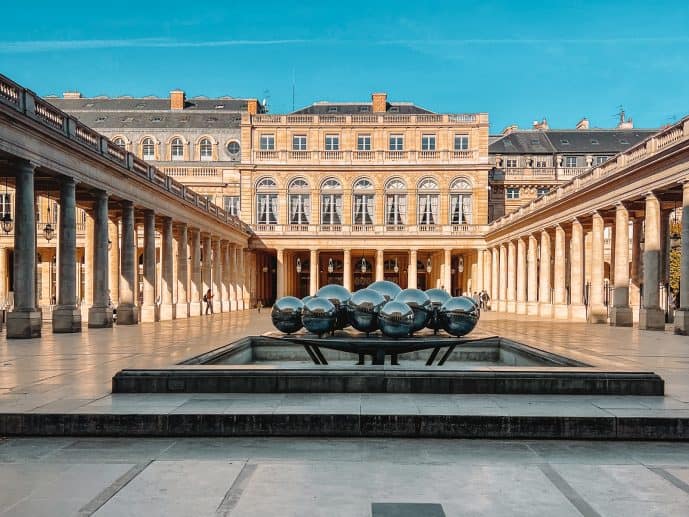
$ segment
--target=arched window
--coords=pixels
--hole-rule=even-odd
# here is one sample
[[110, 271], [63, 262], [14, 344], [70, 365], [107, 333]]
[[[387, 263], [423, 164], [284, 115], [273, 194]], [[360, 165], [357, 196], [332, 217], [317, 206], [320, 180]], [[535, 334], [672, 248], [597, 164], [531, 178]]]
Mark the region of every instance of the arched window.
[[124, 148], [126, 147], [126, 143], [123, 137], [116, 137], [113, 141], [114, 144], [122, 148]]
[[278, 209], [277, 184], [273, 178], [266, 177], [259, 180], [256, 184], [256, 223], [262, 225], [275, 225], [278, 221]]
[[472, 189], [470, 181], [465, 178], [461, 177], [454, 180], [450, 186], [450, 224], [456, 225], [463, 224], [472, 224]]
[[289, 214], [290, 224], [295, 225], [308, 225], [310, 220], [311, 206], [310, 200], [309, 185], [305, 179], [301, 178], [296, 178], [291, 181], [288, 187], [288, 194]]
[[175, 161], [179, 161], [184, 159], [184, 146], [183, 142], [181, 138], [176, 137], [171, 140], [170, 148], [171, 152], [171, 160]]
[[202, 138], [199, 143], [199, 152], [201, 161], [212, 161], [212, 153], [213, 149], [212, 142], [207, 138]]
[[155, 144], [152, 138], [146, 137], [142, 142], [142, 156], [144, 160], [155, 160]]
[[407, 217], [407, 187], [405, 182], [399, 178], [391, 178], [385, 185], [385, 224], [393, 229], [397, 229], [406, 224]]
[[353, 212], [353, 224], [358, 225], [369, 226], [374, 224], [374, 186], [371, 180], [364, 178], [359, 178], [353, 185], [353, 204], [352, 208]]
[[321, 185], [321, 224], [327, 227], [334, 226], [338, 226], [342, 224], [342, 210], [343, 206], [342, 185], [337, 179], [331, 178], [327, 178]]
[[438, 182], [433, 178], [423, 178], [418, 182], [417, 189], [417, 222], [421, 230], [429, 230], [433, 227], [438, 224], [439, 208], [439, 189]]

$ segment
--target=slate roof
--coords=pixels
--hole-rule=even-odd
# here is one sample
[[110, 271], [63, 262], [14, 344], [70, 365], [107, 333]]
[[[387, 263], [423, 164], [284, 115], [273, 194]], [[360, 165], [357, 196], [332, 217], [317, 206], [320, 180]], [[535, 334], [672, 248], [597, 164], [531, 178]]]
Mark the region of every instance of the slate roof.
[[564, 153], [613, 154], [623, 151], [649, 137], [659, 131], [654, 129], [616, 129], [564, 130], [518, 130], [492, 141], [489, 146], [489, 154], [551, 154]]
[[[334, 115], [341, 114], [368, 114], [372, 113], [372, 102], [352, 103], [343, 103], [317, 102], [293, 112], [293, 114], [305, 114], [322, 115], [329, 114]], [[433, 114], [434, 112], [410, 103], [397, 102], [399, 103], [387, 103], [387, 113], [406, 114]]]
[[47, 97], [48, 101], [60, 109], [76, 117], [86, 125], [95, 129], [145, 129], [204, 128], [238, 128], [241, 124], [241, 113], [247, 110], [247, 99], [229, 98], [187, 98], [184, 110], [171, 110], [169, 98], [90, 98], [68, 99], [53, 97]]

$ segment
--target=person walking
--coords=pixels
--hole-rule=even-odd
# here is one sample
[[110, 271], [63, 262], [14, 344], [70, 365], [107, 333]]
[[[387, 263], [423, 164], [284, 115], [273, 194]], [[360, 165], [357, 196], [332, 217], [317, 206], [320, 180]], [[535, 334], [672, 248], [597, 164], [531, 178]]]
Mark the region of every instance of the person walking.
[[261, 300], [258, 300], [256, 305], [257, 309], [257, 312], [260, 313], [263, 306], [263, 305]]
[[213, 304], [212, 299], [214, 295], [212, 293], [211, 289], [208, 289], [206, 293], [203, 298], [203, 301], [206, 302], [206, 307], [205, 312], [206, 316], [210, 310], [210, 314], [214, 314], [213, 308]]

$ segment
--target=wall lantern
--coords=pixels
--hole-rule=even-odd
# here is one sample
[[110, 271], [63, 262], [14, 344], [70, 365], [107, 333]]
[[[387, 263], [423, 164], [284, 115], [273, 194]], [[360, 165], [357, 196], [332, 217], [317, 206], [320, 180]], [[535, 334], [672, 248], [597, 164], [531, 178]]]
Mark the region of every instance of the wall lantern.
[[397, 260], [397, 258], [395, 258], [395, 260], [393, 270], [396, 274], [397, 273], [399, 272], [399, 268]]
[[9, 199], [8, 189], [7, 178], [5, 178], [5, 195], [4, 199], [5, 203], [5, 212], [3, 215], [1, 220], [2, 224], [2, 228], [5, 233], [8, 234], [13, 231], [13, 220], [11, 214], [11, 210], [8, 203]]
[[367, 271], [367, 263], [364, 257], [362, 256], [360, 263], [360, 267], [361, 273], [364, 273], [364, 275]]
[[426, 271], [429, 273], [431, 273], [432, 269], [432, 264], [431, 257], [429, 256], [426, 263]]
[[302, 269], [301, 259], [298, 257], [296, 259], [296, 271], [297, 273], [301, 273]]
[[334, 270], [334, 265], [332, 257], [330, 258], [329, 259], [327, 269], [328, 273], [332, 274]]
[[47, 215], [48, 221], [44, 227], [44, 231], [43, 229], [45, 239], [49, 242], [53, 239], [55, 231], [50, 221], [51, 219], [50, 202], [50, 195], [48, 201]]
[[464, 261], [463, 256], [460, 255], [458, 259], [458, 270], [460, 273], [463, 272], [464, 268]]

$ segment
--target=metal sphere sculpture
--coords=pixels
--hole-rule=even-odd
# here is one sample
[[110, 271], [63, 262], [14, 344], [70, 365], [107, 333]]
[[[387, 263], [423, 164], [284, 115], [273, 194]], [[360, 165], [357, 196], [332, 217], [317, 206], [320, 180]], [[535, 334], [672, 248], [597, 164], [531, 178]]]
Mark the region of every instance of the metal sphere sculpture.
[[413, 332], [419, 331], [425, 327], [429, 321], [432, 315], [431, 299], [422, 290], [410, 288], [401, 291], [396, 297], [395, 300], [406, 304], [411, 308], [414, 313]]
[[324, 334], [334, 331], [337, 318], [337, 310], [334, 304], [325, 298], [314, 297], [304, 304], [302, 319], [303, 325], [308, 331], [317, 335], [320, 337]]
[[406, 337], [410, 335], [413, 329], [414, 323], [414, 313], [408, 305], [399, 301], [391, 300], [386, 303], [381, 309], [379, 315], [379, 325], [380, 329], [385, 336], [395, 338]]
[[304, 304], [311, 299], [312, 299], [316, 296], [310, 295], [304, 296], [306, 297], [301, 298], [301, 300]]
[[397, 295], [401, 292], [401, 288], [396, 284], [392, 282], [383, 280], [374, 282], [368, 286], [368, 288], [378, 292], [384, 296], [388, 300], [394, 300]]
[[275, 327], [282, 332], [289, 334], [296, 332], [303, 327], [302, 318], [304, 303], [298, 298], [290, 296], [286, 296], [276, 301], [273, 305], [271, 313], [272, 322]]
[[475, 303], [468, 297], [461, 296], [452, 298], [443, 304], [439, 312], [439, 318], [443, 328], [450, 334], [457, 337], [465, 335], [472, 331], [475, 327], [479, 318], [479, 310]]
[[386, 301], [382, 294], [371, 289], [361, 289], [353, 294], [347, 304], [347, 310], [349, 322], [355, 329], [368, 334], [375, 331], [379, 328], [379, 313]]
[[435, 335], [443, 328], [439, 318], [439, 309], [444, 303], [451, 299], [451, 297], [449, 293], [443, 289], [437, 288], [433, 288], [425, 291], [425, 293], [429, 298], [431, 302], [431, 315], [427, 324], [428, 328], [433, 330]]
[[316, 293], [316, 297], [327, 299], [337, 308], [337, 320], [335, 326], [336, 329], [343, 329], [348, 325], [347, 312], [347, 303], [352, 295], [345, 287], [337, 284], [329, 284], [320, 288]]

